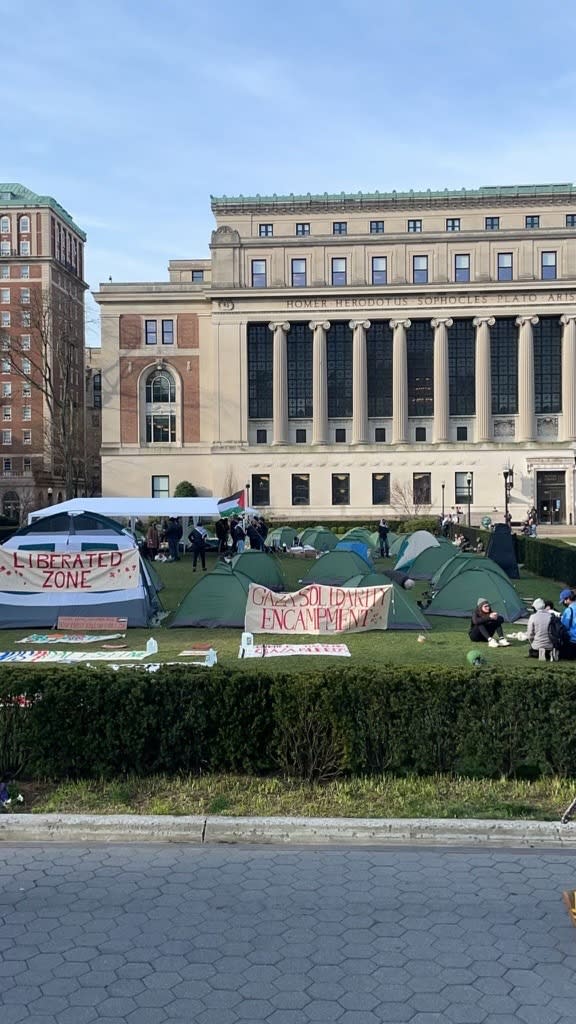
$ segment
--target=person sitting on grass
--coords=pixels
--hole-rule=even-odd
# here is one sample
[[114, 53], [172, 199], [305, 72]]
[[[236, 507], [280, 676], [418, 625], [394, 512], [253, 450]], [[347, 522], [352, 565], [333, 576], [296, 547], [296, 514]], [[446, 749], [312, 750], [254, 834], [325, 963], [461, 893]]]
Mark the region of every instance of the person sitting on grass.
[[549, 628], [551, 612], [542, 598], [536, 598], [533, 603], [533, 612], [528, 619], [527, 634], [530, 645], [528, 656], [542, 660], [552, 660], [554, 646], [549, 636]]
[[496, 612], [492, 610], [490, 603], [486, 599], [480, 598], [472, 615], [469, 632], [470, 639], [475, 642], [487, 642], [490, 647], [510, 647], [509, 641], [504, 638], [502, 629], [503, 617]]
[[576, 591], [569, 589], [564, 589], [559, 596], [564, 609], [561, 615], [561, 621], [567, 632], [566, 641], [563, 645], [560, 651], [560, 656], [561, 660], [576, 660]]

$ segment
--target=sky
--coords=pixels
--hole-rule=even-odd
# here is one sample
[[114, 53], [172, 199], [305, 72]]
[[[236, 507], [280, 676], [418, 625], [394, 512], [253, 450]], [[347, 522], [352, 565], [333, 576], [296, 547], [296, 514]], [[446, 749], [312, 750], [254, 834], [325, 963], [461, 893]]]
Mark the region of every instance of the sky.
[[[17, 182], [59, 201], [87, 233], [86, 278], [92, 291], [103, 281], [166, 281], [168, 259], [207, 258], [213, 225], [209, 196], [433, 189], [573, 181], [576, 162], [576, 73], [572, 43], [576, 29], [576, 4], [565, 0], [547, 6], [536, 0], [309, 0], [199, 3], [193, 0], [30, 0], [24, 4], [0, 0], [2, 51], [0, 83], [0, 181]], [[98, 343], [97, 308], [89, 303], [89, 342]]]

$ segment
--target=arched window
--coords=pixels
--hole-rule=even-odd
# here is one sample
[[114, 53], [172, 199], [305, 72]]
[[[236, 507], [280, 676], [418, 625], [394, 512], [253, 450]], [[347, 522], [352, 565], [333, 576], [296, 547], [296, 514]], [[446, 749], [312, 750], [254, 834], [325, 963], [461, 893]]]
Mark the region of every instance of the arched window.
[[145, 439], [147, 444], [158, 443], [164, 444], [176, 442], [176, 386], [174, 378], [171, 373], [164, 369], [155, 369], [147, 376], [145, 388]]
[[19, 233], [30, 233], [30, 219], [28, 215], [24, 215], [19, 218]]
[[0, 218], [0, 233], [6, 234], [10, 233], [10, 219], [7, 215]]
[[8, 491], [3, 495], [2, 504], [2, 509], [3, 515], [10, 519], [18, 521], [20, 520], [20, 499], [18, 494], [13, 491]]
[[148, 377], [146, 383], [146, 403], [160, 403], [175, 402], [175, 384], [174, 379], [168, 371], [164, 370], [154, 370]]

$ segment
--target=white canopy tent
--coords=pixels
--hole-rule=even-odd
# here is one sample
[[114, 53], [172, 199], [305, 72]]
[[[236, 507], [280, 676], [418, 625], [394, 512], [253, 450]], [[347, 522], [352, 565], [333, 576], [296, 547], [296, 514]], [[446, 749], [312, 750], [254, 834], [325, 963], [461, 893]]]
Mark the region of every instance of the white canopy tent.
[[98, 498], [75, 498], [31, 512], [28, 517], [28, 525], [32, 524], [35, 520], [61, 512], [67, 512], [72, 515], [84, 512], [94, 512], [114, 520], [125, 519], [184, 517], [192, 518], [211, 517], [219, 517], [218, 499], [214, 498], [144, 498], [124, 497]]

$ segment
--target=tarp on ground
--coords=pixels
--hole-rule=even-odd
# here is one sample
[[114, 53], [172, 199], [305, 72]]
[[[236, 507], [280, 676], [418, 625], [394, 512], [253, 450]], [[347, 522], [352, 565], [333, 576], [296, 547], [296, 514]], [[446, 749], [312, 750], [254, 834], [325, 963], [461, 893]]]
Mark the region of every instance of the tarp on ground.
[[300, 545], [311, 547], [318, 551], [330, 551], [334, 549], [339, 539], [332, 531], [325, 527], [319, 526], [306, 528], [300, 536]]
[[458, 575], [470, 566], [482, 565], [485, 570], [493, 572], [504, 579], [508, 579], [504, 571], [495, 562], [485, 557], [470, 553], [457, 553], [438, 568], [432, 578], [432, 589], [438, 590], [454, 577]]
[[434, 594], [429, 605], [426, 609], [426, 616], [443, 616], [469, 618], [479, 599], [483, 598], [489, 601], [495, 611], [502, 615], [505, 621], [512, 622], [525, 615], [525, 606], [509, 580], [483, 567], [483, 562], [471, 565], [452, 579]]
[[336, 550], [329, 552], [313, 562], [309, 571], [303, 581], [305, 585], [315, 582], [337, 586], [344, 584], [346, 580], [353, 576], [366, 573], [371, 568], [363, 557], [352, 551]]
[[266, 541], [267, 545], [274, 547], [282, 547], [285, 545], [288, 549], [293, 546], [298, 535], [298, 531], [290, 526], [287, 525], [277, 528], [269, 532]]
[[354, 539], [342, 539], [336, 546], [335, 551], [341, 550], [354, 551], [363, 558], [368, 566], [372, 567], [371, 548], [361, 541]]
[[417, 555], [428, 548], [439, 546], [439, 541], [428, 531], [420, 530], [406, 536], [400, 550], [394, 569], [407, 571], [411, 566]]
[[192, 627], [215, 628], [224, 627], [243, 628], [250, 580], [240, 572], [235, 572], [229, 564], [219, 563], [212, 572], [203, 574], [196, 585], [192, 587], [183, 599], [169, 624], [169, 628], [181, 628]]
[[424, 579], [431, 580], [435, 573], [440, 567], [453, 558], [453, 553], [454, 549], [452, 545], [441, 544], [437, 547], [429, 547], [422, 551], [414, 560], [410, 566], [408, 571], [411, 578], [415, 580]]
[[231, 565], [234, 572], [241, 573], [253, 582], [261, 584], [271, 590], [278, 591], [285, 591], [285, 581], [277, 559], [273, 556], [260, 551], [248, 550], [234, 556], [231, 561]]
[[[393, 583], [393, 593], [388, 615], [388, 630], [420, 630], [430, 629], [431, 627], [422, 612], [398, 583]], [[353, 577], [344, 584], [347, 587], [368, 587], [385, 585], [391, 581], [385, 574], [370, 573]]]

